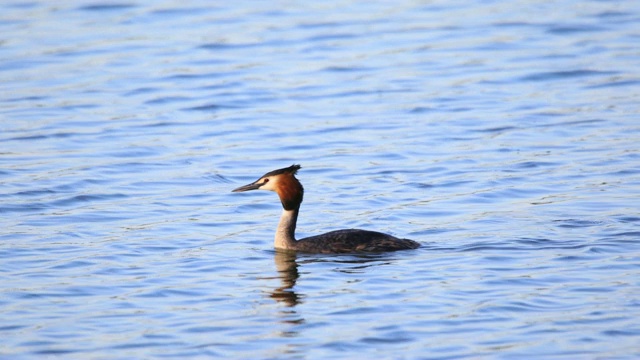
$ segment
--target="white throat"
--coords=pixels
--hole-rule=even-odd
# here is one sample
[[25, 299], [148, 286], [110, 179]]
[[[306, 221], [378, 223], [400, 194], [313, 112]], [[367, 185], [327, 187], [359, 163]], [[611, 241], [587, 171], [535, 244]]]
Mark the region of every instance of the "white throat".
[[283, 210], [276, 232], [274, 242], [274, 247], [282, 249], [295, 249], [296, 240], [295, 239], [295, 231], [296, 225], [299, 209], [297, 208], [293, 210]]

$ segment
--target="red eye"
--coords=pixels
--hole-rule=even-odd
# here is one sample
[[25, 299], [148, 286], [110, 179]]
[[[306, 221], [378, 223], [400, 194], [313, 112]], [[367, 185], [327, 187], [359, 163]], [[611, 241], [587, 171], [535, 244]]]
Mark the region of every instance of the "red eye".
[[263, 185], [264, 184], [265, 184], [269, 182], [269, 179], [268, 178], [264, 179]]

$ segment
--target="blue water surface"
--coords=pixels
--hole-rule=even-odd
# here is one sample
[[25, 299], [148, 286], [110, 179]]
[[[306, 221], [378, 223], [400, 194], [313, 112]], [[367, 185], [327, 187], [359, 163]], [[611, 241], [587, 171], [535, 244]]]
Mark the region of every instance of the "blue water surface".
[[[9, 1], [0, 7], [0, 359], [125, 359], [138, 358], [381, 359], [522, 358], [637, 359], [640, 354], [640, 5], [632, 1], [464, 1], [325, 2], [95, 1]], [[387, 254], [323, 256], [276, 253], [271, 242], [282, 206], [272, 192], [230, 193], [266, 172], [295, 163], [303, 165], [299, 177], [306, 189], [297, 231], [299, 238], [345, 227], [377, 230], [422, 242], [421, 249]]]

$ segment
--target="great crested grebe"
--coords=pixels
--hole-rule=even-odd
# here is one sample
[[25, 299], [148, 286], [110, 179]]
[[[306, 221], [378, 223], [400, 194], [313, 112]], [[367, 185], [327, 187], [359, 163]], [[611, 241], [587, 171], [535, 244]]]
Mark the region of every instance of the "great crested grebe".
[[311, 253], [343, 253], [366, 252], [383, 252], [418, 248], [420, 243], [407, 239], [400, 239], [390, 235], [378, 232], [356, 229], [349, 229], [332, 231], [327, 233], [298, 240], [295, 239], [295, 229], [300, 206], [303, 199], [304, 188], [294, 175], [301, 168], [300, 164], [292, 166], [272, 171], [267, 173], [254, 182], [232, 190], [232, 192], [242, 192], [252, 190], [269, 190], [277, 193], [284, 209], [279, 222], [274, 241], [275, 248]]

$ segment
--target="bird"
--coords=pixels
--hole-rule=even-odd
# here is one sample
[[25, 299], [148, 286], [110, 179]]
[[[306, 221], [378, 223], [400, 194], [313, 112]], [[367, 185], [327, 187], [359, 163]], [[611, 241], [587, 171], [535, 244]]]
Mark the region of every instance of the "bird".
[[420, 248], [420, 243], [412, 240], [399, 238], [379, 232], [359, 229], [347, 229], [331, 231], [327, 233], [296, 240], [295, 233], [297, 220], [304, 193], [304, 189], [301, 183], [295, 176], [301, 166], [295, 164], [288, 167], [275, 170], [268, 172], [252, 183], [236, 188], [231, 192], [242, 192], [254, 190], [266, 190], [276, 192], [281, 202], [283, 209], [274, 238], [274, 248], [281, 250], [291, 250], [304, 253], [332, 254], [349, 253], [376, 253]]

